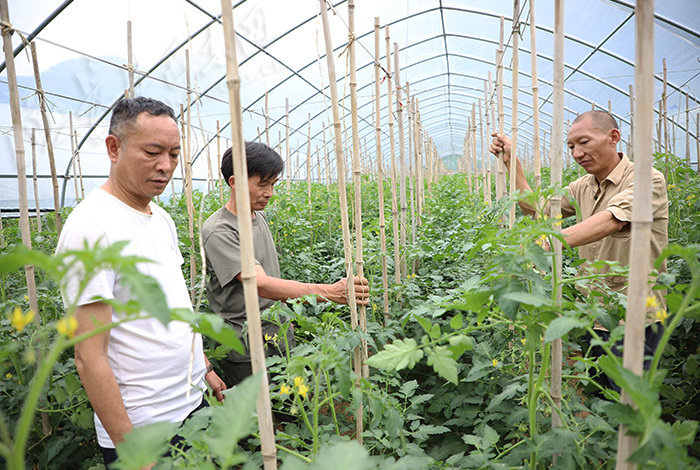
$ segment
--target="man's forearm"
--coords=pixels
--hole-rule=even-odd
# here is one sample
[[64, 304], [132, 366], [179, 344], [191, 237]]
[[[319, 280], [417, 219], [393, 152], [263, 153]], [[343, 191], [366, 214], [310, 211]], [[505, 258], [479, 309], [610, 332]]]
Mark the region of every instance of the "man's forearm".
[[575, 247], [585, 245], [599, 240], [622, 229], [628, 223], [619, 220], [607, 209], [592, 216], [577, 224], [563, 230], [562, 231], [565, 240], [570, 247]]

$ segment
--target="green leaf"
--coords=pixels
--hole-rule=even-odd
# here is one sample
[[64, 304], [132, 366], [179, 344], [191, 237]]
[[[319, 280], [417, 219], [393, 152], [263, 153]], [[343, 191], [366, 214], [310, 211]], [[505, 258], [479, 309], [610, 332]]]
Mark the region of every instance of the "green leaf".
[[458, 315], [453, 316], [451, 320], [450, 321], [450, 326], [453, 330], [457, 330], [462, 328], [463, 324], [463, 317], [461, 313], [456, 314]]
[[396, 370], [401, 370], [407, 367], [412, 369], [418, 361], [422, 359], [424, 353], [413, 338], [408, 338], [404, 340], [397, 340], [392, 344], [386, 345], [384, 349], [371, 357], [366, 361], [369, 366], [381, 369]]
[[113, 466], [116, 469], [128, 470], [133, 469], [139, 469], [155, 462], [169, 449], [169, 441], [175, 433], [178, 427], [178, 423], [162, 422], [159, 422], [136, 428], [125, 436], [125, 440], [117, 445], [117, 452], [120, 458]]
[[562, 337], [575, 328], [585, 327], [586, 323], [573, 317], [562, 316], [555, 319], [548, 326], [544, 336], [545, 342], [549, 342]]
[[473, 341], [471, 337], [464, 335], [457, 335], [449, 338], [450, 349], [452, 352], [452, 357], [456, 360], [462, 355], [464, 351], [471, 350], [473, 349]]
[[313, 463], [307, 467], [311, 470], [326, 470], [330, 469], [337, 470], [372, 470], [376, 468], [376, 464], [371, 459], [366, 449], [356, 441], [347, 441], [322, 447]]
[[540, 307], [544, 306], [551, 305], [551, 300], [543, 296], [526, 292], [511, 292], [502, 296], [506, 299], [524, 304], [529, 305], [536, 307]]
[[414, 314], [413, 316], [416, 320], [423, 328], [427, 334], [431, 334], [430, 333], [434, 325], [431, 321], [423, 317]]
[[428, 350], [427, 362], [429, 366], [433, 366], [433, 368], [440, 376], [456, 385], [458, 382], [458, 376], [457, 363], [452, 357], [452, 353], [446, 346], [436, 346], [436, 347]]

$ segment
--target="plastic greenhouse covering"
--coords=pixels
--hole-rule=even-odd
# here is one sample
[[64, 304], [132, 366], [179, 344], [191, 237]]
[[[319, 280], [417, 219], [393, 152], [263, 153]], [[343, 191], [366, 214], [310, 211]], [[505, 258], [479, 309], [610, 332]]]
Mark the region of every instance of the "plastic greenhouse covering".
[[[217, 125], [223, 137], [231, 136], [220, 3], [216, 0], [156, 0], [111, 2], [86, 0], [9, 0], [10, 22], [18, 34], [13, 34], [27, 166], [30, 211], [35, 207], [32, 183], [32, 151], [36, 154], [39, 204], [43, 211], [53, 207], [49, 163], [31, 57], [24, 41], [35, 41], [43, 89], [47, 101], [62, 205], [72, 206], [80, 195], [74, 180], [73, 156], [78, 154], [85, 193], [104, 183], [110, 169], [104, 146], [111, 109], [129, 87], [129, 62], [127, 56], [127, 21], [131, 21], [135, 94], [160, 99], [179, 112], [191, 102], [192, 152], [195, 187], [204, 188], [217, 156]], [[505, 129], [511, 129], [511, 93], [513, 50], [513, 2], [509, 0], [356, 0], [357, 75], [362, 150], [372, 153], [375, 146], [372, 107], [375, 58], [386, 66], [385, 26], [389, 26], [391, 44], [398, 43], [401, 81], [419, 101], [423, 129], [436, 145], [438, 156], [447, 163], [453, 155], [460, 155], [473, 105], [478, 113], [493, 97], [489, 75], [496, 79], [495, 53], [499, 42], [501, 15], [505, 21]], [[306, 160], [310, 157], [312, 178], [327, 170], [320, 153], [332, 150], [330, 99], [318, 0], [243, 0], [234, 5], [245, 139], [267, 141], [274, 147], [291, 148], [291, 168], [285, 169], [285, 177], [306, 178]], [[635, 82], [634, 3], [630, 0], [566, 0], [565, 5], [565, 120], [591, 108], [610, 109], [620, 124], [624, 147], [630, 136], [630, 86]], [[700, 76], [700, 0], [657, 0], [655, 7], [655, 99], [661, 100], [665, 59], [671, 151], [697, 165]], [[542, 138], [551, 132], [552, 109], [553, 1], [535, 0], [537, 67]], [[0, 96], [0, 207], [4, 216], [16, 213], [18, 206], [17, 169], [5, 65], [2, 61]], [[523, 0], [518, 17], [520, 23], [518, 121], [520, 151], [533, 143], [529, 2]], [[346, 143], [350, 132], [347, 3], [335, 2], [331, 21]], [[381, 23], [381, 57], [374, 58], [374, 17]], [[382, 120], [387, 120], [387, 84], [382, 83]], [[382, 148], [388, 148], [388, 126], [382, 122]], [[179, 191], [181, 174], [176, 169], [174, 189]], [[269, 134], [265, 122], [266, 92], [269, 112]], [[286, 130], [286, 102], [289, 108], [289, 143]], [[692, 144], [686, 156], [686, 132]], [[221, 152], [228, 141], [222, 138]]]

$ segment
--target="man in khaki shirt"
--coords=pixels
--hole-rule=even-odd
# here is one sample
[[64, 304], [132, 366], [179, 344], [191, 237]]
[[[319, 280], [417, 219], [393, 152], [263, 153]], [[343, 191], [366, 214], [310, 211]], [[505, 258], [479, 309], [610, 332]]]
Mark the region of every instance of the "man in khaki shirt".
[[[567, 144], [574, 159], [588, 174], [568, 185], [568, 194], [562, 198], [562, 217], [577, 215], [572, 200], [580, 207], [580, 214], [575, 225], [561, 231], [569, 247], [579, 247], [579, 256], [588, 263], [598, 260], [616, 261], [623, 265], [629, 265], [631, 238], [631, 225], [634, 184], [634, 165], [624, 154], [616, 152], [621, 136], [616, 120], [606, 111], [589, 111], [578, 116], [572, 124], [568, 135]], [[653, 195], [652, 199], [653, 211], [651, 250], [649, 261], [649, 273], [653, 270], [654, 263], [663, 249], [667, 246], [668, 204], [665, 177], [658, 171], [652, 168]], [[510, 140], [502, 134], [493, 134], [494, 138], [489, 150], [496, 155], [503, 150], [503, 162], [510, 169]], [[646, 328], [645, 355], [653, 355], [663, 332], [662, 326], [657, 324]], [[626, 293], [627, 286], [625, 277], [604, 277], [604, 282], [613, 290]], [[530, 189], [520, 162], [516, 159], [516, 188], [521, 191]], [[663, 291], [652, 291], [650, 284], [649, 295], [655, 297], [659, 307], [664, 306]], [[535, 209], [524, 201], [518, 203], [525, 214], [535, 216]], [[620, 390], [612, 381], [598, 381], [606, 387]], [[654, 313], [651, 309], [647, 315], [647, 325], [654, 322]], [[599, 346], [592, 350], [593, 355], [598, 356], [604, 353]], [[599, 331], [605, 340], [609, 335], [607, 331]], [[608, 272], [607, 266], [598, 272]], [[665, 262], [660, 270], [665, 271]]]

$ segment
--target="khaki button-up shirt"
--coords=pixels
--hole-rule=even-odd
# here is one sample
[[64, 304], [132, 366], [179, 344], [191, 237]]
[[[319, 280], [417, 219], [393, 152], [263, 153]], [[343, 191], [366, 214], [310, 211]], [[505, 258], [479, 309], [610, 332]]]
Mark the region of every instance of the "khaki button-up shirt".
[[[634, 188], [634, 164], [624, 154], [620, 153], [621, 161], [600, 185], [594, 175], [585, 175], [568, 186], [568, 196], [562, 197], [562, 217], [577, 215], [577, 222], [584, 220], [599, 212], [609, 210], [617, 220], [631, 223]], [[652, 183], [653, 187], [652, 204], [653, 217], [650, 256], [648, 266], [649, 274], [654, 268], [654, 263], [668, 243], [668, 203], [666, 182], [663, 174], [656, 169], [652, 169]], [[589, 262], [597, 260], [616, 261], [625, 266], [629, 266], [631, 242], [631, 225], [627, 224], [621, 230], [595, 242], [579, 247], [579, 257]], [[626, 293], [628, 284], [623, 276], [605, 277], [604, 282], [613, 290]], [[656, 290], [652, 291], [650, 283], [649, 294], [655, 296], [660, 307], [664, 305], [664, 291]], [[654, 320], [654, 309], [650, 309], [647, 314], [647, 324]], [[580, 214], [576, 213], [572, 200], [580, 207]], [[666, 262], [658, 271], [665, 272]], [[598, 272], [608, 272], [606, 266]]]

